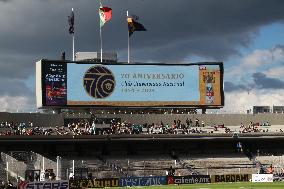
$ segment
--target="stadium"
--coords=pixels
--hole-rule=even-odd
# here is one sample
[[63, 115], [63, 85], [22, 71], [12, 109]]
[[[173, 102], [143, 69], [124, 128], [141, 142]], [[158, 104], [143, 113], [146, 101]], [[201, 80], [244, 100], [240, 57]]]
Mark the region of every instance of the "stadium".
[[[236, 2], [218, 1], [210, 2], [205, 0], [193, 1], [182, 0], [174, 2], [167, 0], [132, 0], [118, 3], [110, 0], [88, 0], [80, 2], [63, 0], [59, 2], [31, 0], [24, 3], [18, 0], [0, 0], [0, 178], [0, 189], [64, 189], [109, 188], [157, 188], [202, 189], [229, 188], [236, 189], [283, 188], [284, 174], [284, 117], [283, 94], [284, 90], [283, 69], [284, 52], [283, 29], [283, 4], [276, 0], [265, 2], [251, 0], [250, 2], [240, 1]], [[93, 27], [91, 21], [95, 13], [98, 22]], [[65, 51], [69, 54], [71, 58], [65, 58]], [[53, 56], [60, 53], [60, 58]]]
[[[6, 181], [21, 188], [44, 188], [48, 187], [57, 188], [86, 188], [167, 185], [198, 184], [202, 183], [263, 182], [281, 181], [283, 177], [283, 152], [282, 145], [284, 138], [282, 127], [284, 117], [282, 113], [248, 114], [205, 114], [208, 109], [216, 109], [224, 107], [223, 76], [223, 64], [219, 62], [205, 62], [186, 64], [146, 64], [140, 63], [132, 64], [107, 61], [103, 63], [99, 62], [95, 59], [90, 61], [43, 60], [36, 62], [36, 69], [37, 105], [39, 109], [44, 109], [44, 113], [1, 113], [1, 134], [0, 138], [1, 162], [1, 180]], [[171, 95], [174, 89], [176, 95]]]

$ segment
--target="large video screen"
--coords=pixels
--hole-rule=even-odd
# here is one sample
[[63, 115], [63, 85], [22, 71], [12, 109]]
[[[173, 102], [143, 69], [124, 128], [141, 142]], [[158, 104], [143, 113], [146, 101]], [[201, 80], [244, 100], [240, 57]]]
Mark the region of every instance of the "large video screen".
[[98, 106], [127, 107], [154, 107], [191, 106], [195, 107], [202, 106], [206, 106], [219, 107], [223, 106], [223, 67], [222, 63], [175, 64], [130, 64], [122, 63], [102, 64], [70, 62], [42, 61], [38, 63], [41, 67], [41, 74], [42, 85], [39, 91], [42, 95], [42, 106], [55, 106], [59, 107], [66, 106], [83, 106], [94, 107]]

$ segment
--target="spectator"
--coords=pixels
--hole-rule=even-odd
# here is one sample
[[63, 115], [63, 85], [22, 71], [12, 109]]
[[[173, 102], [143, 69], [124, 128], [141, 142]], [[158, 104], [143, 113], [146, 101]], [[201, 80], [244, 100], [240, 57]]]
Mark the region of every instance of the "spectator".
[[69, 180], [74, 180], [74, 175], [75, 174], [71, 173], [69, 175]]
[[274, 170], [272, 165], [271, 163], [270, 167], [267, 168], [267, 173], [269, 174], [273, 174], [274, 172]]
[[29, 182], [33, 182], [34, 180], [33, 172], [30, 172], [28, 176], [28, 180]]
[[0, 182], [0, 189], [5, 189], [6, 187], [5, 181], [1, 181], [3, 182]]
[[175, 170], [171, 165], [168, 171], [168, 176], [175, 176]]
[[189, 126], [192, 127], [193, 123], [191, 119], [189, 121]]
[[199, 124], [199, 119], [197, 117], [195, 120], [195, 126], [197, 127], [201, 126]]
[[49, 180], [56, 180], [56, 176], [55, 173], [51, 172], [49, 175]]
[[93, 180], [93, 176], [92, 173], [88, 173], [87, 179], [92, 180]]
[[189, 119], [187, 117], [186, 122], [187, 127], [189, 127], [190, 123]]
[[9, 179], [6, 187], [6, 189], [13, 189], [13, 185], [11, 181]]
[[37, 173], [35, 173], [35, 179], [36, 181], [40, 181], [40, 175]]
[[237, 145], [237, 152], [242, 152], [243, 150], [242, 151], [242, 146], [241, 142], [238, 142]]

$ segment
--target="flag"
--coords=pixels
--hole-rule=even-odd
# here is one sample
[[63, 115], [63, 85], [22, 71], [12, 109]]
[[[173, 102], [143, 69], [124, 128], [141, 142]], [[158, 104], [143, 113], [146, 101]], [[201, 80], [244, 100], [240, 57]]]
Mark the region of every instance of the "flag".
[[74, 34], [74, 14], [73, 9], [72, 7], [72, 11], [70, 16], [68, 16], [69, 30], [69, 34]]
[[103, 7], [101, 3], [100, 5], [99, 11], [100, 21], [100, 27], [102, 27], [105, 23], [111, 19], [112, 15], [112, 9], [108, 7]]
[[139, 16], [131, 14], [133, 15], [129, 16], [136, 21], [138, 21], [139, 17]]
[[137, 22], [138, 18], [139, 17], [135, 15], [133, 16], [129, 16], [127, 19], [128, 24], [129, 36], [131, 36], [132, 35], [134, 31], [147, 31], [143, 25], [141, 23]]

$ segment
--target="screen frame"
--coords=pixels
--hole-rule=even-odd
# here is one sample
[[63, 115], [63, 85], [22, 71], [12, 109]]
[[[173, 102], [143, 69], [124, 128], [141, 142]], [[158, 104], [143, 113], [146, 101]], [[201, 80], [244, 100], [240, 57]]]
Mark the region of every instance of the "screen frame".
[[[38, 106], [38, 108], [54, 108], [58, 109], [75, 108], [107, 108], [112, 109], [112, 108], [137, 109], [142, 108], [140, 109], [150, 108], [148, 109], [165, 108], [196, 108], [217, 109], [222, 108], [224, 105], [224, 69], [223, 62], [207, 62], [185, 63], [142, 63], [138, 62], [134, 63], [120, 62], [115, 63], [113, 62], [105, 62], [81, 61], [58, 60], [51, 60], [41, 59], [43, 60], [37, 62], [37, 64], [41, 64], [41, 74], [37, 74], [41, 76], [41, 96], [42, 104], [41, 102]], [[93, 64], [102, 65], [125, 65], [123, 66], [132, 65], [145, 65], [168, 66], [194, 66], [194, 65], [198, 66], [205, 65], [203, 66], [210, 65], [218, 65], [220, 69], [220, 92], [221, 104], [219, 105], [173, 105], [151, 106], [124, 106], [102, 105], [66, 105], [62, 106], [46, 105], [46, 100], [45, 96], [46, 92], [45, 85], [44, 74], [45, 72], [43, 64], [63, 64], [61, 63], [72, 64], [90, 64], [95, 65]], [[68, 79], [67, 77], [67, 81], [68, 83]], [[68, 65], [67, 68], [68, 70]], [[37, 91], [39, 90], [38, 88]]]

